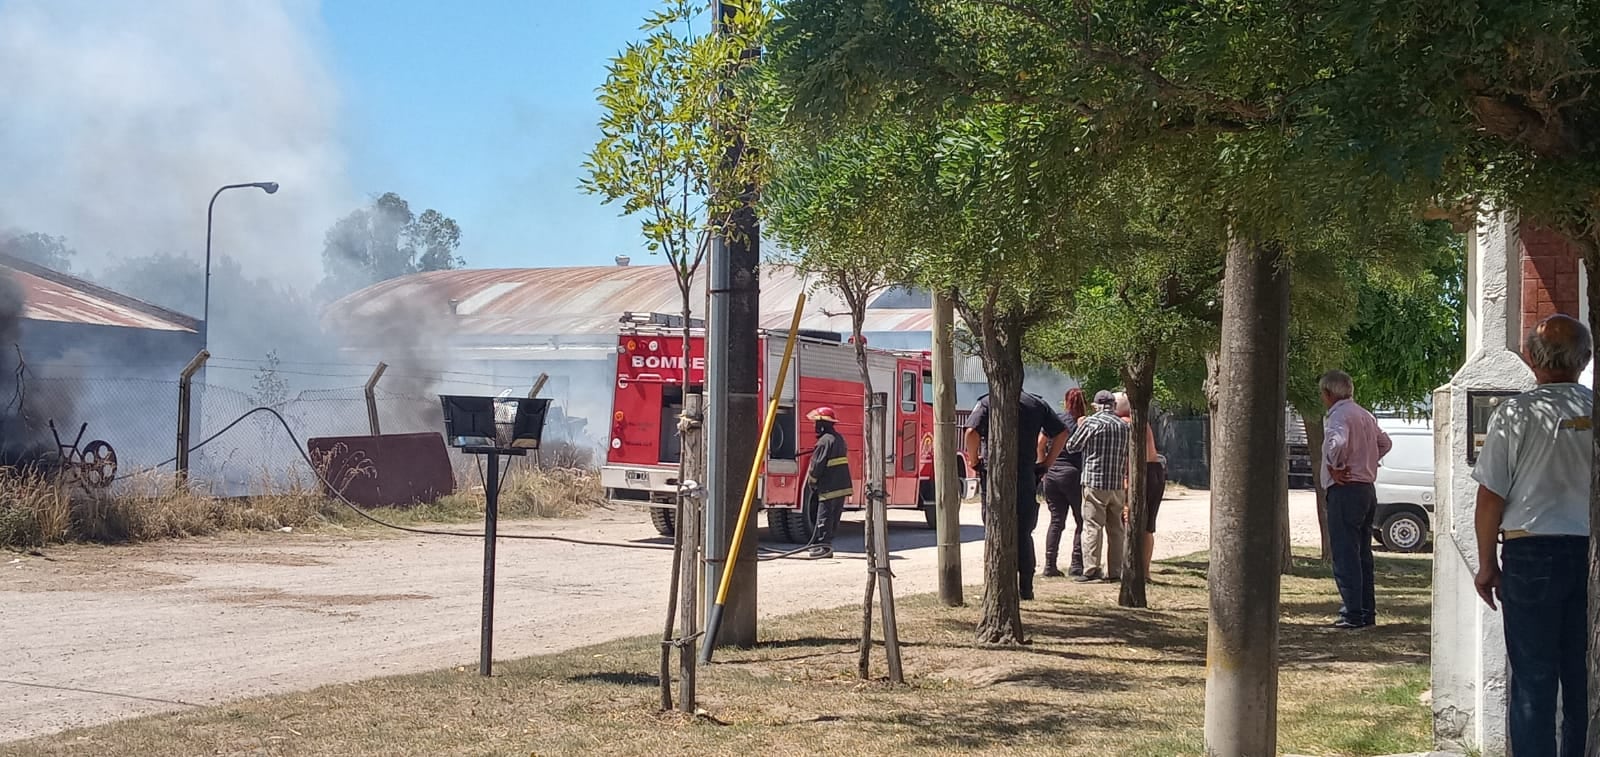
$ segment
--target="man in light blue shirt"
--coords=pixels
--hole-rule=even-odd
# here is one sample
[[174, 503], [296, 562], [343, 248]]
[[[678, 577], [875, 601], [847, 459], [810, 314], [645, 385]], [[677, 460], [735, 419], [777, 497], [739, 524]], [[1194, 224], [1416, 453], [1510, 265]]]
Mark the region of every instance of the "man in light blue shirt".
[[[1492, 417], [1472, 476], [1479, 482], [1475, 523], [1480, 556], [1476, 590], [1492, 610], [1502, 604], [1509, 666], [1509, 735], [1513, 753], [1520, 757], [1584, 757], [1588, 710], [1586, 664], [1588, 633], [1587, 591], [1591, 476], [1593, 453], [1593, 391], [1575, 382], [1592, 355], [1591, 334], [1578, 320], [1559, 314], [1541, 321], [1527, 336], [1523, 355], [1535, 374], [1538, 388], [1504, 401]], [[1559, 692], [1563, 719], [1558, 740], [1556, 710]], [[1497, 561], [1496, 542], [1504, 542]]]

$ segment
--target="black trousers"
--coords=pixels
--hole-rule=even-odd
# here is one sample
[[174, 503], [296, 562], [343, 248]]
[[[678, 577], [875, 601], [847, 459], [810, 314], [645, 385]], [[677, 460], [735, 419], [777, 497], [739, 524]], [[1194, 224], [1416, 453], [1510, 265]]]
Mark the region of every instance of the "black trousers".
[[1070, 560], [1070, 568], [1081, 571], [1083, 565], [1082, 546], [1083, 523], [1081, 473], [1057, 476], [1047, 475], [1043, 483], [1043, 493], [1050, 516], [1045, 543], [1045, 563], [1047, 567], [1054, 568], [1058, 567], [1059, 548], [1069, 514], [1074, 522], [1074, 528]]
[[836, 534], [841, 519], [845, 501], [844, 497], [824, 500], [819, 499], [815, 491], [808, 491], [808, 498], [816, 515], [813, 534], [812, 543], [818, 545], [831, 545]]
[[1030, 476], [1027, 480], [1018, 482], [1018, 500], [1017, 504], [1018, 524], [1018, 562], [1019, 586], [1031, 593], [1032, 581], [1037, 562], [1036, 551], [1033, 535], [1038, 523], [1040, 507], [1034, 481]]
[[1376, 503], [1375, 487], [1369, 483], [1335, 484], [1327, 491], [1327, 517], [1334, 576], [1343, 604], [1339, 616], [1350, 623], [1369, 624], [1375, 621], [1375, 583], [1372, 535]]
[[[1017, 517], [1018, 559], [1019, 587], [1031, 594], [1032, 580], [1037, 564], [1037, 556], [1033, 533], [1038, 524], [1040, 507], [1036, 481], [1031, 475], [1018, 479], [1016, 509]], [[983, 519], [986, 526], [988, 522], [988, 503], [987, 475], [980, 475], [980, 488], [983, 494]]]

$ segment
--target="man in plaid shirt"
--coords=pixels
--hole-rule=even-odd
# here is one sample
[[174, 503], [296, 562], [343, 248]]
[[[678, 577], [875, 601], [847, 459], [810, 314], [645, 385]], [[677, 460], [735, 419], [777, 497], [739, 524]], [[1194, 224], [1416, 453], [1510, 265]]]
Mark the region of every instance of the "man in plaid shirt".
[[[1065, 451], [1083, 456], [1082, 480], [1084, 519], [1083, 543], [1084, 571], [1075, 581], [1119, 580], [1125, 542], [1123, 511], [1127, 503], [1128, 451], [1130, 428], [1115, 412], [1115, 395], [1108, 391], [1099, 391], [1094, 398], [1096, 413], [1082, 421], [1067, 443]], [[1102, 554], [1107, 558], [1102, 569]]]

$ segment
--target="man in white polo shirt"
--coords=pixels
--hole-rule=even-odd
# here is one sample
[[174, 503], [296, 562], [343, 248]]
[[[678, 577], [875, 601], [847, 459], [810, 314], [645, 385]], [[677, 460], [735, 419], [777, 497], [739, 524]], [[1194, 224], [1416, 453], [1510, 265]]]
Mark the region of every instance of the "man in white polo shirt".
[[[1512, 752], [1519, 757], [1583, 757], [1588, 709], [1586, 669], [1588, 630], [1587, 606], [1593, 393], [1575, 381], [1593, 353], [1590, 333], [1578, 320], [1558, 314], [1539, 322], [1525, 339], [1524, 356], [1535, 374], [1538, 388], [1504, 401], [1492, 417], [1472, 476], [1479, 482], [1475, 520], [1480, 569], [1476, 581], [1478, 593], [1493, 610], [1498, 598], [1502, 611], [1510, 670], [1508, 726]], [[1556, 708], [1559, 693], [1563, 717], [1558, 736]], [[1503, 542], [1497, 561], [1496, 542]]]

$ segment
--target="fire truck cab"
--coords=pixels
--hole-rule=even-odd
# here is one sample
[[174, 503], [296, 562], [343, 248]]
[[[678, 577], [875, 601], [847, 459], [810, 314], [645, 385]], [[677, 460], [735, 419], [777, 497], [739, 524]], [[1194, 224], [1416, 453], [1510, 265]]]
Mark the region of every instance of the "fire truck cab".
[[[625, 325], [620, 333], [612, 418], [601, 480], [611, 503], [647, 507], [654, 526], [661, 535], [673, 535], [680, 444], [677, 427], [685, 390], [701, 392], [705, 373], [704, 335], [701, 329], [691, 329], [687, 361], [680, 329], [647, 324]], [[833, 332], [805, 332], [798, 338], [788, 377], [784, 383], [757, 493], [773, 536], [797, 543], [809, 542], [814, 516], [805, 509], [802, 492], [813, 436], [804, 414], [816, 406], [832, 406], [839, 416], [838, 429], [846, 441], [855, 490], [846, 500], [847, 509], [861, 509], [866, 470], [863, 390], [854, 347]], [[886, 463], [889, 507], [923, 509], [929, 528], [934, 525], [933, 436], [931, 364], [929, 354], [868, 349], [868, 363], [874, 391], [888, 393]], [[760, 333], [759, 396], [764, 414], [781, 364], [786, 334]], [[965, 478], [965, 463], [952, 474]], [[747, 421], [760, 426], [761, 416]]]

